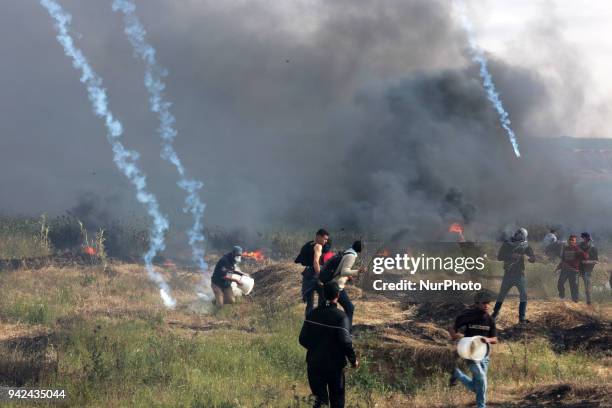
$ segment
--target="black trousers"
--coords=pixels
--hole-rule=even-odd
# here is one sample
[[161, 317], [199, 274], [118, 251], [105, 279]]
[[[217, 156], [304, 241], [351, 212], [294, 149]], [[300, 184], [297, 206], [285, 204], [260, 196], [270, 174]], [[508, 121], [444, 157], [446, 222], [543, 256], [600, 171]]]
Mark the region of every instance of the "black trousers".
[[317, 294], [318, 298], [318, 303], [321, 304], [322, 300], [324, 303], [323, 296], [323, 292], [322, 287], [321, 287], [317, 284], [314, 289], [313, 289], [304, 295], [304, 299], [306, 303], [305, 314], [306, 317], [314, 308], [315, 301], [314, 300], [315, 293]]
[[344, 368], [331, 370], [319, 368], [309, 364], [307, 368], [308, 379], [312, 394], [314, 394], [316, 398], [314, 407], [319, 407], [323, 404], [330, 404], [330, 408], [344, 408], [345, 402], [345, 383]]
[[558, 281], [558, 288], [559, 296], [562, 300], [565, 296], [565, 282], [569, 281], [571, 297], [574, 302], [578, 302], [579, 298], [578, 276], [578, 272], [571, 270], [562, 269]]

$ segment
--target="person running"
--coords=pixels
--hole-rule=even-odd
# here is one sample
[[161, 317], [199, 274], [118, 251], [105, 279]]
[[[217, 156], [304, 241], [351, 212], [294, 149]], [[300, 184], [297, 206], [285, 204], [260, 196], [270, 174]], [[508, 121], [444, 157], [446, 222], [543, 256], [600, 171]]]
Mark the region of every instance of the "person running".
[[359, 364], [356, 354], [353, 348], [351, 336], [349, 330], [349, 320], [345, 313], [337, 307], [340, 289], [336, 282], [329, 282], [324, 286], [323, 291], [326, 301], [325, 305], [316, 308], [308, 314], [303, 324], [299, 337], [299, 343], [307, 350], [306, 359], [308, 380], [312, 393], [315, 397], [314, 408], [329, 404], [331, 408], [343, 408], [345, 403], [345, 382], [344, 369], [348, 360], [353, 368], [357, 368]]
[[295, 262], [306, 267], [302, 273], [302, 284], [301, 291], [303, 300], [306, 304], [305, 315], [314, 309], [314, 296], [316, 292], [321, 299], [323, 293], [319, 284], [320, 265], [323, 247], [329, 239], [329, 233], [324, 229], [320, 229], [316, 232], [314, 241], [309, 241], [303, 245], [298, 256], [296, 257]]
[[585, 294], [587, 305], [592, 305], [592, 299], [591, 294], [592, 290], [591, 275], [594, 269], [596, 263], [598, 263], [598, 253], [597, 249], [593, 244], [590, 234], [584, 231], [581, 235], [582, 241], [579, 248], [586, 253], [588, 257], [588, 259], [583, 260], [580, 265], [579, 274], [583, 281], [585, 288]]
[[520, 228], [509, 241], [505, 241], [500, 248], [497, 257], [498, 261], [503, 261], [504, 269], [504, 273], [499, 294], [491, 318], [496, 319], [500, 311], [505, 298], [512, 287], [516, 287], [519, 293], [519, 323], [527, 323], [526, 315], [527, 303], [527, 288], [525, 276], [525, 256], [531, 264], [536, 260], [533, 249], [529, 245], [527, 240], [528, 232], [525, 228]]
[[362, 241], [358, 240], [353, 243], [351, 247], [342, 253], [342, 258], [337, 268], [336, 277], [332, 280], [337, 283], [340, 289], [340, 293], [338, 303], [342, 306], [349, 319], [351, 332], [355, 307], [345, 289], [346, 284], [360, 273], [365, 271], [364, 267], [357, 269], [352, 269], [358, 256], [362, 250]]
[[563, 249], [561, 253], [561, 261], [555, 271], [560, 271], [558, 282], [558, 292], [561, 299], [565, 299], [565, 282], [569, 281], [571, 297], [574, 302], [579, 302], [578, 280], [577, 279], [582, 261], [588, 260], [588, 253], [582, 250], [577, 244], [577, 236], [572, 234], [568, 238], [567, 244]]
[[[456, 318], [454, 326], [450, 327], [449, 332], [452, 340], [457, 341], [463, 337], [482, 336], [482, 341], [490, 345], [498, 342], [496, 335], [496, 327], [495, 322], [488, 313], [490, 303], [494, 298], [491, 294], [484, 292], [479, 292], [475, 295], [473, 307], [469, 308]], [[450, 386], [456, 385], [457, 381], [461, 381], [465, 387], [476, 394], [476, 402], [478, 408], [486, 408], [487, 378], [487, 374], [489, 362], [489, 354], [480, 361], [476, 361], [468, 360], [469, 366], [469, 370], [472, 374], [472, 378], [468, 376], [456, 367], [450, 379]], [[459, 331], [464, 330], [463, 336]]]

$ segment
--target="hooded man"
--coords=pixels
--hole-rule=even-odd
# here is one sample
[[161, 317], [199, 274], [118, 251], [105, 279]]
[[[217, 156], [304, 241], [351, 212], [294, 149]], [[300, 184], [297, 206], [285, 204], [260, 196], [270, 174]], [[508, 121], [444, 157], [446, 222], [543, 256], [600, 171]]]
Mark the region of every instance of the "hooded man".
[[577, 244], [577, 239], [576, 235], [570, 235], [568, 238], [567, 244], [563, 249], [561, 253], [561, 261], [555, 271], [560, 271], [558, 282], [558, 287], [559, 297], [564, 300], [565, 296], [565, 282], [569, 281], [571, 297], [574, 302], [578, 302], [579, 298], [578, 286], [578, 282], [577, 278], [583, 261], [588, 260], [588, 253], [581, 249]]
[[592, 301], [591, 296], [591, 275], [595, 265], [598, 261], [598, 253], [597, 249], [593, 244], [590, 234], [584, 231], [581, 235], [582, 241], [579, 248], [586, 253], [588, 257], [588, 259], [583, 260], [580, 265], [579, 273], [584, 283], [586, 300], [587, 304], [591, 305]]
[[536, 261], [533, 249], [529, 246], [527, 240], [528, 232], [525, 228], [521, 228], [514, 233], [510, 240], [504, 242], [500, 248], [497, 257], [498, 261], [503, 261], [504, 275], [493, 313], [491, 317], [496, 319], [500, 311], [505, 298], [512, 287], [516, 287], [519, 293], [520, 300], [519, 307], [519, 323], [527, 323], [526, 315], [527, 303], [527, 288], [525, 276], [525, 256], [531, 264]]
[[220, 258], [215, 267], [211, 279], [211, 285], [215, 298], [217, 307], [223, 307], [224, 304], [231, 304], [235, 302], [235, 298], [231, 284], [236, 280], [232, 278], [232, 274], [240, 272], [235, 269], [237, 265], [241, 260], [241, 256], [243, 251], [240, 246], [234, 246], [231, 252], [226, 254]]
[[558, 245], [558, 238], [556, 234], [556, 229], [551, 229], [544, 237], [542, 241], [542, 248], [544, 252], [551, 260], [559, 256], [560, 249]]

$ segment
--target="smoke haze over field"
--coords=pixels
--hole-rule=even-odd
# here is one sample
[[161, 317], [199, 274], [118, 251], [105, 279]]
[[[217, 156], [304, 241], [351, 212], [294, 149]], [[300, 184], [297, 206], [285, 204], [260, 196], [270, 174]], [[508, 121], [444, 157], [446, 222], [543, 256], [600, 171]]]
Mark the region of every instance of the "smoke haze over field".
[[[561, 149], [534, 138], [541, 136], [558, 136], [577, 130], [590, 84], [588, 73], [581, 71], [580, 53], [562, 40], [563, 23], [525, 31], [520, 41], [542, 46], [538, 58], [509, 60], [489, 55], [491, 73], [518, 136], [523, 158], [517, 161], [479, 82], [478, 69], [469, 58], [465, 36], [447, 1], [300, 0], [290, 7], [285, 2], [192, 0], [188, 1], [150, 0], [137, 2], [137, 10], [161, 64], [169, 70], [167, 96], [177, 120], [176, 149], [191, 174], [205, 183], [200, 195], [207, 206], [204, 224], [337, 226], [375, 229], [418, 228], [467, 218], [460, 208], [474, 207], [474, 222], [502, 224], [517, 221], [565, 221], [589, 228], [602, 224], [597, 217], [610, 217], [611, 183], [576, 181], [576, 162]], [[10, 1], [1, 14], [0, 116], [0, 163], [1, 211], [12, 213], [60, 212], [100, 196], [107, 214], [145, 213], [134, 200], [130, 185], [114, 167], [101, 123], [90, 112], [86, 94], [55, 39], [51, 20], [36, 2]], [[123, 33], [121, 17], [111, 11], [111, 2], [64, 0], [60, 3], [73, 15], [74, 35], [107, 88], [111, 108], [125, 126], [124, 144], [142, 153], [141, 164], [174, 229], [188, 225], [191, 219], [181, 211], [183, 198], [172, 167], [159, 159], [160, 143], [156, 133], [157, 119], [148, 111], [147, 94], [141, 80], [145, 64], [132, 58], [130, 45]], [[452, 188], [462, 197], [458, 206], [442, 204]], [[544, 14], [537, 20], [557, 21]]]

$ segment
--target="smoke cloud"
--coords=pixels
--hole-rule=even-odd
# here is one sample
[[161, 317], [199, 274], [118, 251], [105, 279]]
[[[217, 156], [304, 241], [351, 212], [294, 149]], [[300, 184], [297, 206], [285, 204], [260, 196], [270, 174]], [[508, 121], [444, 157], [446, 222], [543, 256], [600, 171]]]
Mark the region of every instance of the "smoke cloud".
[[[165, 92], [172, 105], [179, 136], [173, 146], [194, 178], [205, 179], [206, 225], [257, 227], [355, 228], [366, 231], [394, 231], [407, 228], [423, 235], [436, 228], [445, 230], [449, 222], [469, 222], [472, 228], [486, 230], [513, 223], [554, 222], [595, 229], [609, 213], [610, 185], [606, 173], [577, 157], [574, 150], [588, 148], [592, 143], [554, 138], [576, 131], [563, 120], [563, 112], [581, 112], [583, 101], [557, 87], [554, 79], [576, 72], [576, 51], [564, 43], [555, 42], [554, 65], [548, 60], [505, 60], [487, 54], [491, 73], [518, 135], [522, 157], [516, 160], [480, 81], [478, 67], [471, 60], [465, 33], [447, 1], [296, 1], [290, 8], [285, 2], [192, 0], [185, 2], [153, 0], [138, 3], [139, 14], [160, 64], [168, 69]], [[0, 68], [3, 93], [0, 99], [6, 120], [0, 121], [0, 130], [6, 137], [0, 157], [0, 186], [14, 193], [2, 196], [0, 205], [5, 211], [58, 212], [71, 207], [82, 190], [121, 197], [127, 210], [139, 209], [126, 182], [108, 163], [111, 151], [99, 142], [101, 129], [83, 106], [83, 93], [52, 40], [48, 20], [26, 2], [14, 2], [0, 18], [0, 33], [10, 39], [9, 30], [21, 30], [32, 46], [25, 49], [7, 41], [0, 51], [16, 57]], [[159, 160], [159, 145], [152, 141], [158, 119], [143, 106], [148, 94], [142, 83], [143, 63], [133, 59], [131, 46], [122, 35], [121, 22], [107, 4], [66, 0], [65, 5], [75, 16], [76, 39], [104, 78], [115, 111], [120, 113], [126, 128], [125, 144], [141, 152], [140, 164], [150, 177], [150, 186], [178, 232], [192, 225], [191, 215], [182, 213], [183, 198], [176, 186], [175, 169]], [[544, 33], [525, 32], [529, 39], [545, 49]], [[574, 77], [575, 93], [589, 86], [586, 77]], [[6, 78], [29, 78], [26, 87], [14, 84]], [[31, 24], [16, 26], [26, 16]]]

